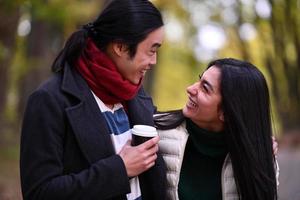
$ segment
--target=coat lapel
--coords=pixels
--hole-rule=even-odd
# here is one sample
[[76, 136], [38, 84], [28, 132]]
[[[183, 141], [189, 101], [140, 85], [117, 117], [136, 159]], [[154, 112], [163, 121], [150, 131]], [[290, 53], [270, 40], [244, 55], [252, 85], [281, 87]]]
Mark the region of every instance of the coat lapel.
[[[93, 163], [101, 158], [116, 154], [112, 143], [107, 125], [105, 119], [98, 106], [88, 86], [85, 81], [76, 70], [67, 65], [65, 66], [62, 84], [62, 90], [76, 98], [77, 101], [73, 100], [75, 104], [66, 108], [66, 114], [79, 145], [82, 151], [89, 162]], [[128, 115], [131, 127], [136, 124], [154, 125], [153, 120], [153, 115], [154, 109], [151, 98], [147, 96], [142, 87], [135, 98], [127, 102], [128, 110]]]
[[131, 127], [136, 124], [140, 124], [154, 126], [153, 118], [154, 110], [152, 99], [148, 96], [146, 96], [146, 95], [143, 88], [141, 88], [135, 98], [127, 102], [128, 111], [128, 115], [130, 122]]
[[86, 83], [83, 79], [74, 68], [73, 70], [68, 66], [65, 67], [63, 82], [62, 85], [62, 90], [76, 97], [80, 102], [72, 106], [65, 108], [67, 117], [74, 132], [75, 136], [82, 151], [88, 161], [92, 164], [100, 159], [108, 156], [114, 154], [114, 150], [109, 133], [106, 122], [91, 92]]

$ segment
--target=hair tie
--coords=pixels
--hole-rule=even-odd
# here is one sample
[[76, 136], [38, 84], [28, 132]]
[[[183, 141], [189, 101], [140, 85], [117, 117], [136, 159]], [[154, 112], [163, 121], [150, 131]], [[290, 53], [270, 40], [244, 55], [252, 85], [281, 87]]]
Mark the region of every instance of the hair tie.
[[89, 33], [93, 36], [97, 36], [98, 33], [96, 29], [95, 28], [94, 24], [93, 23], [89, 23], [87, 24], [82, 26], [83, 29], [88, 31], [88, 33]]

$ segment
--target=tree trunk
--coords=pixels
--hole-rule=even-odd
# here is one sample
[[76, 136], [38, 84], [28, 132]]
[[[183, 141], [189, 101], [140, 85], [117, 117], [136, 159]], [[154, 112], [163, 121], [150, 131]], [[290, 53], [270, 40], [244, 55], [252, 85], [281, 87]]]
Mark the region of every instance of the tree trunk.
[[20, 15], [19, 9], [8, 9], [2, 4], [0, 7], [0, 43], [0, 124], [2, 124], [4, 119], [3, 114], [5, 109], [6, 101], [8, 86], [8, 74], [12, 58], [14, 55], [14, 51], [16, 40], [16, 35], [18, 23]]
[[[272, 6], [272, 13], [270, 21], [270, 25], [272, 30], [272, 35], [275, 54], [271, 65], [269, 60], [265, 62], [268, 63], [268, 70], [271, 75], [272, 83], [277, 86], [272, 88], [275, 97], [276, 105], [283, 128], [283, 132], [288, 132], [296, 130], [300, 130], [300, 78], [299, 80], [300, 72], [300, 55], [299, 32], [298, 26], [300, 17], [297, 8], [296, 1], [294, 0], [276, 2], [271, 0], [269, 1]], [[278, 8], [284, 9], [284, 13], [278, 12]], [[266, 59], [273, 56], [267, 54]], [[291, 58], [290, 54], [294, 55], [294, 58]]]
[[21, 79], [19, 83], [19, 102], [18, 109], [20, 114], [23, 114], [28, 97], [41, 83], [43, 81], [50, 75], [51, 71], [51, 65], [57, 52], [53, 52], [53, 44], [55, 44], [55, 41], [61, 41], [62, 35], [62, 31], [58, 30], [55, 26], [49, 23], [42, 20], [33, 19], [31, 26], [32, 27], [31, 32], [28, 37], [27, 51], [27, 55], [28, 63], [27, 71]]

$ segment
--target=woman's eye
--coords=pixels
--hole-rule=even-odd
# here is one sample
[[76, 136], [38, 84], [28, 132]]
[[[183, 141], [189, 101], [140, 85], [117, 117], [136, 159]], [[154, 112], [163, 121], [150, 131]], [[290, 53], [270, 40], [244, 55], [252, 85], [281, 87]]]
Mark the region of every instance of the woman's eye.
[[206, 85], [204, 83], [202, 86], [205, 91], [208, 92], [209, 92], [209, 91]]

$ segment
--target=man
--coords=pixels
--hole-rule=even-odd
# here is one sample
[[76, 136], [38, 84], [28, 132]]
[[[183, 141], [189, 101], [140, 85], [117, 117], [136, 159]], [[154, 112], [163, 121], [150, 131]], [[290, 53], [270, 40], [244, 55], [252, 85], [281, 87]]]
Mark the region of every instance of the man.
[[20, 162], [22, 191], [24, 200], [47, 199], [84, 199], [88, 200], [99, 199], [135, 199], [152, 200], [165, 198], [165, 167], [161, 156], [158, 152], [158, 136], [136, 147], [130, 145], [131, 134], [129, 129], [136, 124], [153, 125], [153, 117], [154, 109], [151, 98], [146, 95], [141, 84], [145, 74], [156, 62], [157, 50], [162, 43], [163, 37], [163, 21], [160, 13], [148, 0], [114, 0], [105, 8], [94, 22], [86, 25], [80, 30], [72, 34], [65, 46], [53, 63], [54, 75], [37, 89], [29, 98], [23, 122], [21, 142], [21, 155]]

